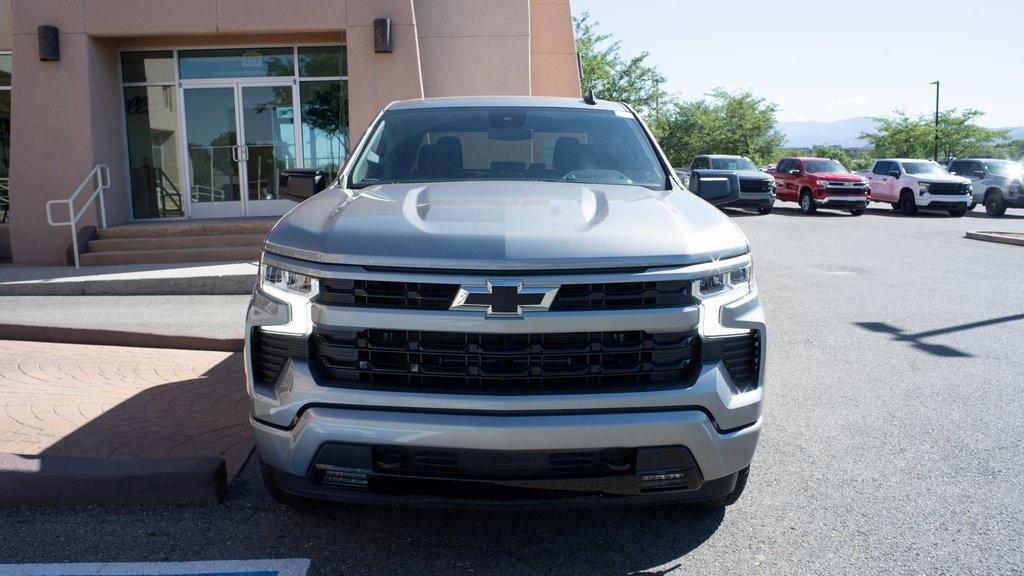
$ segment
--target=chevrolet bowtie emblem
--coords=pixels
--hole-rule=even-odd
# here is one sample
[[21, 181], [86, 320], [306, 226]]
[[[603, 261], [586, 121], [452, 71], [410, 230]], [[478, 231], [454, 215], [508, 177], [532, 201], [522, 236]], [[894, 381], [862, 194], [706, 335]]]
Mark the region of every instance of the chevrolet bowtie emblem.
[[477, 310], [484, 311], [488, 317], [524, 318], [526, 311], [544, 311], [549, 309], [558, 291], [559, 286], [527, 286], [522, 280], [488, 280], [484, 286], [461, 286], [450, 308], [452, 310]]

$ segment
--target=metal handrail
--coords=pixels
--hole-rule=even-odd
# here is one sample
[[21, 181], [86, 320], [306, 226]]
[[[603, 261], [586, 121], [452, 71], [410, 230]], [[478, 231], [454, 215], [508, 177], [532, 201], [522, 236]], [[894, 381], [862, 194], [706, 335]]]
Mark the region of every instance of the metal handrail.
[[[109, 168], [102, 164], [97, 164], [69, 198], [62, 200], [52, 200], [46, 203], [47, 220], [50, 226], [69, 226], [71, 231], [75, 268], [80, 267], [78, 240], [78, 221], [84, 215], [85, 210], [99, 197], [100, 225], [101, 230], [106, 228], [106, 217], [103, 191], [110, 188]], [[54, 221], [52, 207], [58, 204], [66, 204], [68, 211], [68, 221]], [[76, 213], [74, 205], [76, 199], [82, 192], [87, 191], [90, 184], [94, 185], [88, 198], [82, 206], [80, 211]]]

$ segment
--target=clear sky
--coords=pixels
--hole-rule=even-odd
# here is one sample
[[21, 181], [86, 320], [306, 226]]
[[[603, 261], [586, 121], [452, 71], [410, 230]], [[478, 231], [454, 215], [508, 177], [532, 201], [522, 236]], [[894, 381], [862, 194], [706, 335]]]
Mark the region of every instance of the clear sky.
[[668, 91], [684, 98], [696, 98], [718, 85], [731, 90], [748, 89], [780, 106], [780, 120], [830, 121], [858, 116], [886, 115], [898, 108], [912, 114], [934, 112], [935, 87], [928, 84], [941, 79], [942, 107], [977, 108], [987, 112], [978, 123], [996, 127], [1024, 125], [1024, 0], [827, 0], [818, 2], [735, 0], [572, 0], [573, 15], [589, 12], [601, 29], [621, 40], [623, 54], [630, 57], [646, 50], [668, 81]]

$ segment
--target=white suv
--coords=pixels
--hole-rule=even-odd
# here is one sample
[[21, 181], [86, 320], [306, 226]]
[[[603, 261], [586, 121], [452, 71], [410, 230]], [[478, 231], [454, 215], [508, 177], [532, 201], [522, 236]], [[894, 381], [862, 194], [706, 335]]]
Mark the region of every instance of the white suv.
[[920, 209], [943, 210], [956, 217], [964, 216], [972, 202], [972, 188], [970, 179], [949, 174], [944, 167], [934, 161], [914, 159], [877, 159], [867, 176], [870, 187], [870, 201], [892, 203], [893, 209], [907, 215], [914, 215]]

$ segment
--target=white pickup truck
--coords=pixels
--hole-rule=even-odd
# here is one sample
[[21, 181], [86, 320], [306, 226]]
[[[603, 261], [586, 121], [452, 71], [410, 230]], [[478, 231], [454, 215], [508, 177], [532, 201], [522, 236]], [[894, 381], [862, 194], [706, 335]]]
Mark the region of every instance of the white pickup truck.
[[955, 217], [964, 216], [972, 202], [972, 187], [970, 179], [950, 174], [939, 164], [930, 160], [908, 159], [877, 159], [871, 170], [862, 174], [868, 179], [870, 188], [869, 199], [873, 201], [890, 203], [894, 209], [906, 215], [916, 214], [919, 209], [942, 210]]

